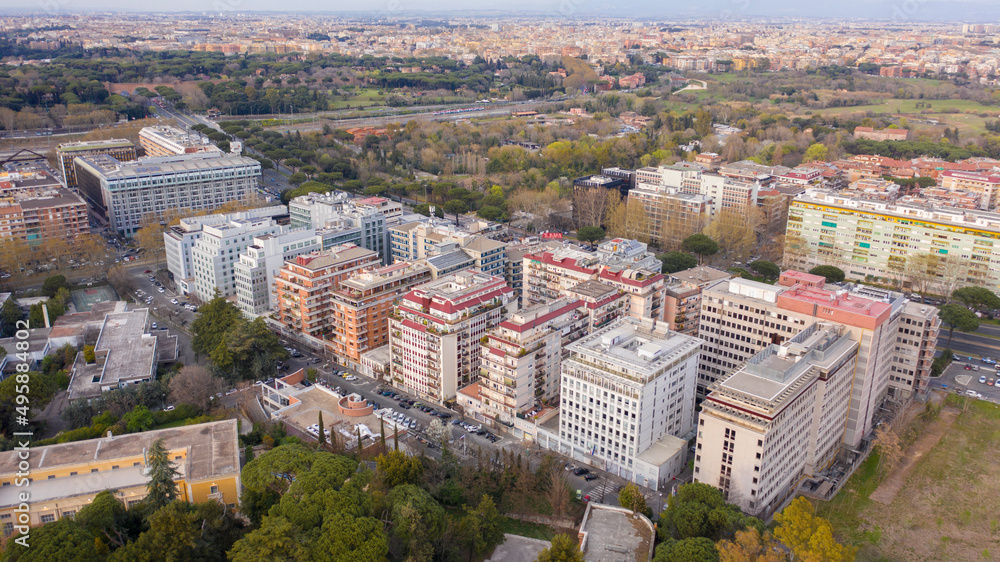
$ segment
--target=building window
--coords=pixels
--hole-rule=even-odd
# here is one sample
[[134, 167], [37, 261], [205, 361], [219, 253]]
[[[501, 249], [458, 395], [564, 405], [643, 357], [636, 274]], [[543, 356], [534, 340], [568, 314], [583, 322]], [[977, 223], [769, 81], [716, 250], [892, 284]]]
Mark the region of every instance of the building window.
[[43, 523], [50, 523], [55, 521], [55, 515], [53, 514], [45, 514], [41, 515], [40, 520]]
[[217, 485], [212, 485], [210, 488], [210, 494], [215, 494], [219, 493], [219, 489]]

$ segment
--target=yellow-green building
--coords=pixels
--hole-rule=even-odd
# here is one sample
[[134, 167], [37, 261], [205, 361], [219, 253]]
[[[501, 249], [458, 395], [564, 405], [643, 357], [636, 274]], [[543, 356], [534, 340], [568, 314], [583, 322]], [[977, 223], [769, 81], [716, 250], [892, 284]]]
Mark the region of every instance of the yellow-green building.
[[[176, 481], [179, 499], [195, 503], [214, 500], [233, 508], [238, 507], [241, 488], [237, 420], [222, 421], [38, 447], [0, 452], [0, 524], [4, 537], [12, 534], [16, 525], [36, 526], [74, 515], [100, 492], [110, 490], [129, 507], [140, 501], [147, 495], [146, 454], [153, 442], [161, 438], [178, 475]], [[24, 502], [21, 493], [29, 495]]]

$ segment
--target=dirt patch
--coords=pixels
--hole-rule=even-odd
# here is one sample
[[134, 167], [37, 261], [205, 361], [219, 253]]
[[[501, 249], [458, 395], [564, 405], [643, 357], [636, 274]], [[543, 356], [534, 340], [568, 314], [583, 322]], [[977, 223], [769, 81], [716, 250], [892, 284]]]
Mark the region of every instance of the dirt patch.
[[939, 419], [920, 436], [905, 452], [897, 467], [893, 471], [870, 496], [871, 500], [887, 505], [891, 504], [902, 489], [907, 479], [920, 459], [934, 448], [951, 427], [957, 417], [959, 412], [953, 409], [947, 409], [941, 413]]

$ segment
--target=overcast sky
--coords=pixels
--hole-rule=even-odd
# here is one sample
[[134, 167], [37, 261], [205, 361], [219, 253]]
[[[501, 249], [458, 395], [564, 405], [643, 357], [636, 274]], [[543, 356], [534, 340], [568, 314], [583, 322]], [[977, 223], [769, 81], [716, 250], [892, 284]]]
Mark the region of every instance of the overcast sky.
[[900, 22], [913, 21], [1000, 22], [1000, 0], [839, 0], [831, 2], [780, 0], [659, 0], [336, 0], [90, 0], [0, 0], [0, 11], [23, 11], [72, 12], [97, 10], [136, 11], [196, 11], [210, 13], [234, 13], [254, 11], [366, 12], [374, 16], [410, 16], [424, 13], [429, 16], [468, 15], [477, 11], [514, 15], [535, 14], [566, 18], [599, 15], [670, 20], [690, 17], [732, 19], [757, 16], [812, 17], [889, 20]]

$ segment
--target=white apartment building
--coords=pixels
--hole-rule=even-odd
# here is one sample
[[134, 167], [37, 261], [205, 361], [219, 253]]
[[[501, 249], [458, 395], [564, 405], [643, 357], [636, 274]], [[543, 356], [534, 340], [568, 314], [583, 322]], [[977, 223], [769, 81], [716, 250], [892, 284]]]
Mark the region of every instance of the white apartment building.
[[192, 293], [205, 303], [209, 301], [217, 295], [227, 298], [236, 294], [236, 265], [240, 260], [240, 256], [253, 242], [255, 237], [265, 235], [276, 235], [282, 232], [282, 228], [272, 218], [235, 219], [223, 224], [202, 226], [202, 237], [195, 244], [191, 251], [192, 270], [194, 280]]
[[912, 260], [918, 256], [932, 254], [942, 258], [942, 263], [928, 283], [928, 289], [944, 291], [967, 285], [983, 286], [997, 293], [1000, 288], [1000, 214], [941, 207], [925, 207], [914, 204], [894, 204], [846, 197], [824, 189], [809, 189], [791, 202], [786, 233], [785, 265], [805, 270], [820, 265], [834, 265], [841, 268], [851, 280], [871, 277], [888, 281], [902, 280], [905, 286], [912, 285]]
[[507, 261], [506, 244], [489, 238], [488, 234], [493, 231], [487, 229], [490, 223], [476, 221], [457, 229], [453, 222], [428, 219], [424, 221], [413, 221], [389, 228], [389, 244], [393, 261], [411, 261], [431, 258], [460, 249], [473, 260], [473, 267], [490, 275], [505, 276]]
[[941, 321], [936, 307], [918, 302], [910, 301], [905, 304], [900, 316], [889, 381], [889, 393], [907, 400], [917, 394], [927, 394], [930, 377], [930, 373], [940, 329]]
[[698, 438], [695, 453], [694, 480], [718, 487], [730, 502], [753, 514], [767, 517], [793, 493], [801, 478], [812, 476], [829, 466], [834, 460], [844, 435], [854, 371], [857, 367], [859, 347], [842, 326], [818, 322], [780, 345], [770, 345], [754, 355], [742, 369], [711, 386], [698, 420]]
[[559, 389], [559, 373], [564, 347], [589, 332], [589, 316], [582, 310], [583, 302], [569, 297], [564, 297], [546, 304], [539, 304], [519, 311], [490, 331], [482, 345], [479, 384], [483, 415], [503, 425], [512, 426], [516, 417], [557, 396]]
[[684, 162], [668, 166], [662, 166], [655, 168], [643, 168], [636, 170], [636, 189], [652, 193], [666, 193], [671, 187], [683, 194], [702, 196], [710, 201], [711, 209], [708, 215], [713, 218], [724, 210], [732, 210], [742, 213], [755, 206], [758, 192], [761, 188], [760, 180], [769, 178], [769, 175], [738, 177], [709, 172], [697, 164]]
[[349, 194], [342, 192], [335, 192], [327, 194], [312, 193], [294, 198], [289, 204], [290, 223], [293, 228], [312, 228], [324, 235], [324, 248], [350, 243], [377, 252], [383, 259], [384, 264], [392, 263], [386, 244], [386, 232], [387, 217], [392, 214], [392, 209], [374, 204], [358, 205], [359, 200], [352, 200]]
[[471, 269], [440, 278], [416, 287], [397, 301], [389, 321], [389, 330], [392, 377], [394, 384], [422, 398], [439, 403], [455, 397], [458, 388], [467, 386], [479, 377], [481, 351], [480, 340], [518, 308], [515, 294], [502, 277], [492, 276]]
[[288, 231], [284, 230], [274, 235], [267, 234], [254, 237], [251, 244], [239, 255], [239, 260], [234, 266], [236, 289], [236, 304], [246, 317], [251, 319], [269, 312], [277, 306], [275, 287], [275, 277], [286, 261], [300, 255], [323, 250], [322, 242], [313, 229], [305, 229]]
[[256, 192], [261, 174], [260, 163], [253, 159], [224, 153], [196, 153], [177, 156], [143, 158], [127, 162], [121, 162], [106, 154], [78, 157], [75, 161], [79, 189], [87, 197], [95, 211], [109, 222], [111, 228], [130, 238], [149, 216], [160, 216], [164, 211], [185, 209], [196, 210], [217, 208], [227, 202], [242, 200]]
[[234, 220], [249, 220], [263, 218], [273, 218], [287, 214], [287, 209], [283, 206], [270, 206], [236, 213], [208, 215], [183, 218], [178, 225], [168, 227], [163, 234], [168, 273], [178, 286], [182, 293], [187, 294], [193, 290], [193, 274], [191, 258], [191, 251], [197, 241], [201, 238], [204, 226], [219, 225], [228, 223]]
[[696, 376], [701, 339], [669, 331], [665, 324], [646, 319], [639, 321], [629, 318], [586, 336], [568, 346], [569, 355], [561, 364], [560, 414], [538, 428], [538, 439], [540, 445], [647, 487], [659, 490], [684, 469], [687, 444], [683, 438], [694, 429]]

